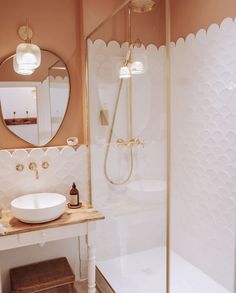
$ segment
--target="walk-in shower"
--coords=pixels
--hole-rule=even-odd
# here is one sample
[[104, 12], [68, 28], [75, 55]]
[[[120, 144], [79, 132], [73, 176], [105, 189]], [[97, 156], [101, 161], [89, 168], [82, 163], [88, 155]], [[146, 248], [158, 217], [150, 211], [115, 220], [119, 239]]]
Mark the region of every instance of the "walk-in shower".
[[[104, 237], [102, 241], [97, 241], [98, 260], [97, 265], [98, 269], [116, 293], [137, 293], [150, 292], [158, 279], [159, 293], [166, 293], [166, 103], [165, 78], [166, 68], [165, 34], [155, 22], [160, 9], [164, 14], [164, 7], [153, 1], [131, 1], [101, 27], [91, 35], [88, 41], [88, 66], [89, 88], [91, 167], [92, 181], [93, 205], [101, 210], [106, 216], [106, 221], [98, 226], [98, 233]], [[101, 111], [107, 112], [107, 123], [101, 123], [100, 117]], [[160, 22], [163, 28], [164, 17]], [[152, 227], [159, 227], [156, 231]], [[152, 38], [153, 32], [156, 37]]]
[[[116, 12], [93, 32], [87, 40], [90, 143], [93, 205], [105, 214], [106, 220], [98, 225], [97, 250], [97, 268], [110, 289], [117, 293], [234, 293], [235, 227], [235, 126], [235, 119], [236, 34], [235, 19], [227, 18], [219, 25], [213, 24], [207, 29], [200, 27], [193, 33], [191, 23], [187, 39], [175, 38], [170, 33], [170, 12], [168, 8], [169, 1], [134, 0], [125, 2]], [[181, 1], [177, 9], [185, 9], [187, 1]], [[203, 4], [199, 9], [208, 9], [207, 4]], [[195, 18], [198, 11], [191, 10]], [[101, 122], [101, 112], [105, 115]], [[172, 19], [176, 12], [172, 10]], [[197, 1], [190, 1], [194, 6]]]

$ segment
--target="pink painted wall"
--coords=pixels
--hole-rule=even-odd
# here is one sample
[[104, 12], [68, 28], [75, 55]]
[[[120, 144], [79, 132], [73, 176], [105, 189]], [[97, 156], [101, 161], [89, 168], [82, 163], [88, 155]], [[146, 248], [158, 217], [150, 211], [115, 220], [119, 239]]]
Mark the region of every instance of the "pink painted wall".
[[83, 1], [84, 21], [84, 35], [86, 36], [94, 30], [99, 24], [113, 13], [125, 0], [81, 0]]

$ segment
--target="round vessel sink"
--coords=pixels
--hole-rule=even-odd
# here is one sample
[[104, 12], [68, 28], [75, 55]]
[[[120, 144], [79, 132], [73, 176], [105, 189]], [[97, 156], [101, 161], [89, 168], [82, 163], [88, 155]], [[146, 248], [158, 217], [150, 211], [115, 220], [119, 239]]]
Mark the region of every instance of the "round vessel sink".
[[66, 197], [63, 195], [55, 193], [37, 193], [35, 194], [30, 194], [18, 197], [11, 202], [11, 209], [14, 216], [16, 218], [23, 222], [28, 223], [42, 223], [51, 221], [56, 219], [64, 213], [66, 205]]

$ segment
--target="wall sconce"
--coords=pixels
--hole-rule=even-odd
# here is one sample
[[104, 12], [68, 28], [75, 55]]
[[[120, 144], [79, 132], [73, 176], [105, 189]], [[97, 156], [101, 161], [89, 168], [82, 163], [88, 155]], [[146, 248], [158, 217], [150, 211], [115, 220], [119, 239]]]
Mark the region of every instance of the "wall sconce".
[[40, 48], [36, 45], [31, 43], [32, 38], [33, 34], [32, 30], [28, 25], [21, 26], [18, 31], [18, 33], [19, 37], [25, 42], [19, 44], [16, 49], [16, 53], [13, 60], [13, 66], [16, 73], [23, 75], [29, 75], [33, 74], [34, 70], [40, 66], [41, 62], [41, 53]]
[[136, 42], [131, 44], [127, 53], [127, 55], [123, 65], [120, 68], [119, 75], [120, 79], [128, 79], [132, 77], [132, 75], [136, 75], [143, 74], [145, 71], [143, 62], [140, 60], [131, 60], [133, 59], [132, 52], [131, 52], [134, 47], [136, 47], [140, 48], [141, 46], [141, 42], [142, 41], [138, 40]]

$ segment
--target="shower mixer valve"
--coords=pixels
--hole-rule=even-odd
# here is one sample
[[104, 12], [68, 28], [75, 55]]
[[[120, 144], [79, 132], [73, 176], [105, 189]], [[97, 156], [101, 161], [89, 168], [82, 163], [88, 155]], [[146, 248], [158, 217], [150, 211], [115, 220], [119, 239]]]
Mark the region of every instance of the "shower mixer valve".
[[143, 141], [138, 138], [133, 138], [129, 140], [125, 141], [124, 139], [119, 138], [118, 140], [117, 138], [116, 144], [119, 146], [129, 146], [138, 145], [142, 145], [144, 148], [144, 141]]

